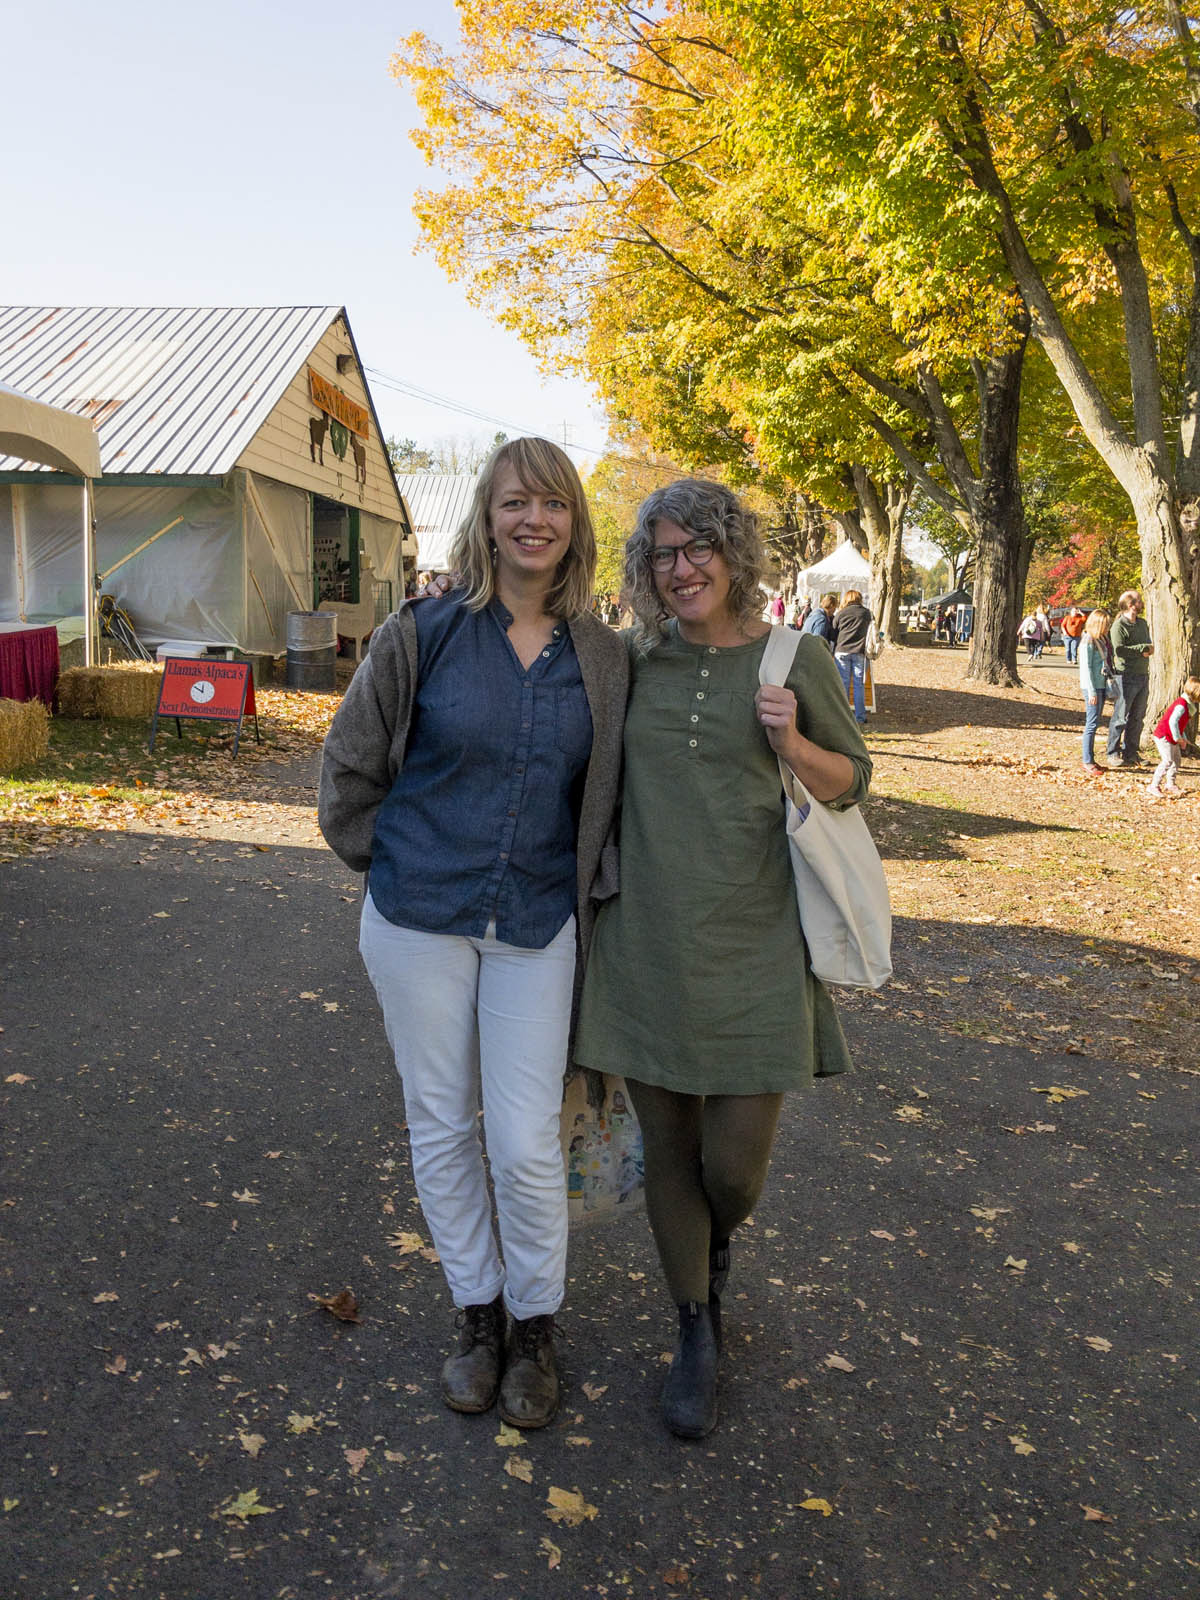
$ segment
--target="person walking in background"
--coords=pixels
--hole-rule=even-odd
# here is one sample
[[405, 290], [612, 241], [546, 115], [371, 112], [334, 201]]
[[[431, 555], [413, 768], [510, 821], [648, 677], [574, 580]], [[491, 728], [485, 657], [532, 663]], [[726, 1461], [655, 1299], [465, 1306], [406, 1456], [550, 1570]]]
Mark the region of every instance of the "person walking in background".
[[[324, 740], [318, 812], [322, 833], [342, 862], [368, 877], [358, 945], [379, 1001], [403, 1086], [415, 1183], [460, 1321], [459, 1349], [442, 1365], [442, 1398], [456, 1412], [483, 1413], [498, 1399], [503, 1420], [526, 1429], [548, 1424], [560, 1401], [552, 1333], [565, 1288], [568, 1204], [558, 1132], [573, 1001], [589, 946], [593, 891], [617, 796], [629, 660], [624, 642], [590, 611], [596, 554], [591, 518], [574, 465], [557, 445], [535, 438], [505, 442], [486, 463], [449, 557], [458, 585], [446, 598], [405, 605], [378, 628]], [[501, 1242], [498, 1251], [478, 1131], [480, 1094]]]
[[781, 592], [777, 592], [771, 598], [768, 609], [771, 624], [777, 626], [783, 625], [785, 613], [785, 603]]
[[852, 694], [854, 718], [861, 728], [866, 724], [865, 698], [866, 646], [873, 615], [863, 602], [862, 593], [856, 589], [845, 592], [842, 606], [833, 617], [833, 653], [849, 699]]
[[1038, 635], [1035, 659], [1040, 659], [1052, 636], [1053, 628], [1044, 606], [1038, 605], [1035, 616], [1038, 626]]
[[1035, 614], [1030, 612], [1022, 621], [1018, 631], [1019, 640], [1025, 645], [1027, 663], [1036, 659], [1040, 637], [1040, 624]]
[[1108, 729], [1107, 750], [1110, 765], [1118, 764], [1126, 768], [1140, 768], [1139, 748], [1147, 706], [1149, 682], [1149, 658], [1154, 652], [1148, 627], [1142, 615], [1143, 602], [1139, 592], [1130, 590], [1120, 595], [1117, 616], [1112, 625], [1111, 636], [1114, 664], [1115, 698]]
[[1080, 683], [1085, 705], [1085, 719], [1082, 742], [1082, 759], [1084, 770], [1091, 775], [1100, 775], [1105, 770], [1095, 762], [1094, 743], [1107, 692], [1111, 686], [1114, 672], [1112, 646], [1109, 638], [1110, 620], [1108, 611], [1098, 607], [1087, 616], [1081, 637], [1078, 664]]
[[837, 595], [828, 593], [813, 609], [801, 631], [815, 635], [824, 640], [832, 651], [833, 645], [833, 618], [837, 608]]
[[1088, 616], [1078, 605], [1072, 605], [1061, 620], [1060, 626], [1064, 640], [1066, 661], [1070, 664], [1074, 664], [1078, 658], [1079, 642]]
[[664, 1421], [677, 1436], [702, 1437], [716, 1425], [721, 1298], [729, 1269], [730, 1234], [753, 1210], [766, 1177], [784, 1092], [846, 1068], [850, 1059], [829, 994], [811, 972], [799, 922], [777, 757], [794, 769], [815, 799], [841, 808], [865, 798], [872, 765], [827, 649], [801, 635], [786, 686], [759, 685], [758, 672], [770, 630], [761, 619], [764, 554], [754, 514], [720, 483], [688, 479], [656, 491], [642, 504], [626, 552], [627, 585], [636, 619], [620, 816], [621, 890], [600, 912], [585, 984], [575, 1058], [585, 1067], [624, 1074], [643, 1132], [647, 1209], [663, 1269], [679, 1318], [679, 1343], [661, 1395]]
[[1197, 707], [1200, 702], [1200, 679], [1190, 675], [1184, 682], [1181, 693], [1167, 708], [1154, 729], [1153, 737], [1160, 759], [1146, 792], [1149, 798], [1180, 797], [1177, 778], [1182, 756], [1189, 743], [1190, 733], [1196, 726]]

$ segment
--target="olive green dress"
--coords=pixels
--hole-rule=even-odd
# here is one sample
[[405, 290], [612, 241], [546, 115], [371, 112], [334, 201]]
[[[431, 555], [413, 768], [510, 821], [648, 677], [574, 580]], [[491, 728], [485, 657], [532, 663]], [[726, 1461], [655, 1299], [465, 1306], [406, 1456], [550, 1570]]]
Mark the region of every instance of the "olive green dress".
[[[672, 626], [667, 640], [633, 663], [633, 684], [625, 723], [619, 894], [599, 910], [586, 976], [574, 1059], [582, 1065], [692, 1095], [787, 1091], [850, 1066], [849, 1054], [827, 990], [812, 976], [799, 926], [777, 762], [753, 704], [766, 637], [727, 649], [688, 644]], [[822, 639], [802, 634], [788, 683], [798, 698], [797, 726], [816, 744], [848, 755], [855, 767], [854, 783], [834, 804], [854, 803], [865, 796], [872, 766], [832, 657]]]

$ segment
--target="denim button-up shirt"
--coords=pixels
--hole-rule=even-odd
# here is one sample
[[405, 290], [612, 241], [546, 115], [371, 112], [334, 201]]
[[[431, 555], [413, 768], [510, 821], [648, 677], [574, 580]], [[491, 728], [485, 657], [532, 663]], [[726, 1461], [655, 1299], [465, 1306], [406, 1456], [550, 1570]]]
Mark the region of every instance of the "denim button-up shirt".
[[482, 937], [493, 918], [499, 940], [525, 948], [545, 948], [574, 910], [576, 895], [576, 833], [579, 803], [592, 741], [591, 719], [576, 653], [566, 623], [557, 623], [552, 639], [528, 669], [522, 666], [506, 634], [513, 617], [496, 599], [479, 613], [451, 598], [415, 606], [419, 677], [403, 766], [376, 819], [369, 880], [372, 899], [382, 915], [397, 925], [433, 932]]

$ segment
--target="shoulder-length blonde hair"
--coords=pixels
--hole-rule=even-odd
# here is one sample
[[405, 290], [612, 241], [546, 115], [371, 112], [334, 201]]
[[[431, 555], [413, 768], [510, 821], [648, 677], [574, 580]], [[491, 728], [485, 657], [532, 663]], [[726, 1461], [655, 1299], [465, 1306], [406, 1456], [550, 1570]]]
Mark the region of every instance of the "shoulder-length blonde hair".
[[572, 508], [571, 545], [560, 563], [546, 601], [547, 613], [571, 621], [591, 607], [597, 555], [594, 530], [584, 491], [573, 463], [561, 448], [545, 438], [529, 437], [504, 442], [488, 458], [476, 483], [470, 509], [456, 532], [449, 554], [449, 566], [466, 590], [465, 603], [474, 611], [482, 610], [495, 594], [495, 572], [489, 508], [499, 469], [510, 466], [527, 492], [556, 495]]
[[842, 598], [842, 605], [859, 604], [863, 604], [863, 597], [862, 592], [856, 589], [852, 589], [845, 592]]
[[760, 617], [765, 598], [761, 588], [767, 562], [758, 529], [758, 518], [724, 484], [695, 478], [679, 480], [653, 492], [639, 505], [634, 531], [625, 545], [625, 598], [634, 615], [634, 640], [642, 654], [665, 638], [670, 615], [658, 594], [649, 558], [655, 542], [655, 527], [660, 519], [670, 519], [694, 537], [711, 538], [728, 566], [730, 578], [728, 609], [743, 630]]
[[1096, 608], [1089, 613], [1084, 624], [1084, 632], [1095, 641], [1108, 635], [1110, 630], [1111, 621], [1109, 612], [1103, 608]]

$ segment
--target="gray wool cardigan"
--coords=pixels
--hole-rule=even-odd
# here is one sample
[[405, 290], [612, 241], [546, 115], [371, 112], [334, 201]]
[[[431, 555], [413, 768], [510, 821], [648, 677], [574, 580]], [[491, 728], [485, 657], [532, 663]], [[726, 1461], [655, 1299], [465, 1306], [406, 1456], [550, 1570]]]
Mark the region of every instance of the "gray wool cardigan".
[[[401, 770], [418, 676], [417, 633], [410, 605], [405, 603], [373, 632], [368, 654], [353, 677], [324, 742], [318, 801], [318, 824], [329, 846], [352, 871], [364, 873], [369, 869], [376, 814]], [[593, 740], [582, 797], [577, 838], [577, 953], [572, 1021], [572, 1038], [593, 924], [595, 903], [616, 893], [618, 885], [614, 821], [619, 792], [623, 727], [629, 679], [628, 653], [622, 638], [587, 612], [567, 623], [579, 663], [592, 721]]]

